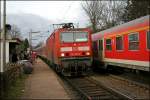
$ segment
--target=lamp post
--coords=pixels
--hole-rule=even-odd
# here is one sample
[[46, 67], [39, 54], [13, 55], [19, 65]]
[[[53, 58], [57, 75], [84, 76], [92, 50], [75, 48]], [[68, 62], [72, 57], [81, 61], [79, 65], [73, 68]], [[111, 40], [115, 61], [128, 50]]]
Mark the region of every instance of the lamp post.
[[1, 90], [0, 93], [1, 91], [0, 96], [3, 97], [4, 95], [4, 91], [3, 93], [4, 89], [4, 73], [3, 75], [4, 71], [4, 68], [6, 64], [6, 26], [5, 28], [6, 24], [6, 0], [3, 0], [3, 29], [1, 37], [2, 37], [2, 44], [0, 49], [3, 51], [0, 52], [1, 56], [1, 62], [0, 60], [1, 64], [0, 71], [1, 76], [0, 79], [1, 85], [0, 88]]
[[6, 51], [5, 53], [6, 49], [5, 51], [6, 47], [6, 26], [5, 28], [6, 24], [6, 0], [4, 0], [3, 3], [3, 29], [1, 37], [2, 35], [2, 53], [1, 51], [2, 55], [1, 53], [2, 57], [2, 65], [0, 70], [3, 74], [4, 71], [4, 67], [6, 62]]

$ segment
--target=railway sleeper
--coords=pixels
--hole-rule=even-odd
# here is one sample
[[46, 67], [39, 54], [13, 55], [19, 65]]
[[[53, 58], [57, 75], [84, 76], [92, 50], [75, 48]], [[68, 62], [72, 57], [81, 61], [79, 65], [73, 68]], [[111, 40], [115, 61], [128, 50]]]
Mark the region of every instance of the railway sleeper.
[[87, 90], [93, 89], [97, 89], [97, 87], [93, 86], [78, 86], [79, 88], [84, 89], [89, 89]]
[[79, 82], [76, 82], [76, 80], [71, 81], [77, 83], [82, 84], [80, 83], [85, 84], [92, 84], [88, 82], [86, 82], [83, 80], [79, 80]]
[[109, 92], [102, 90], [97, 89], [99, 90], [91, 90], [81, 89], [81, 90], [86, 92], [89, 93], [109, 93]]
[[118, 98], [110, 95], [108, 96], [109, 95], [105, 95], [103, 96], [91, 96], [91, 99], [96, 100], [105, 100], [106, 99], [107, 100], [112, 99], [116, 99]]
[[85, 93], [90, 94], [106, 94], [106, 92], [102, 91], [84, 91]]
[[97, 88], [92, 89], [88, 89], [86, 88], [81, 90], [89, 92], [87, 91], [102, 91], [102, 90], [98, 88], [96, 89]]
[[107, 93], [102, 94], [98, 94], [94, 93], [96, 94], [92, 93], [94, 94], [87, 94], [91, 97], [102, 97], [107, 96], [108, 97], [112, 97], [112, 95], [110, 94], [105, 94]]
[[77, 86], [81, 89], [86, 90], [101, 90], [101, 91], [103, 90], [97, 87], [81, 87]]

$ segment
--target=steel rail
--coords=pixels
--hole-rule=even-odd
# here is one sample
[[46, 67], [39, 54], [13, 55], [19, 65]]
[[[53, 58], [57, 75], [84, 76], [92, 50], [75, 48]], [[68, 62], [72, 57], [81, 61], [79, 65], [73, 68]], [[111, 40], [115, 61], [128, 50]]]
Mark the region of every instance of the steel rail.
[[133, 99], [123, 94], [119, 93], [119, 92], [112, 89], [106, 87], [100, 84], [91, 78], [87, 77], [73, 78], [64, 77], [65, 80], [77, 91], [78, 91], [81, 96], [82, 99], [86, 99], [90, 100], [97, 99], [128, 99], [132, 100]]
[[109, 74], [109, 76], [115, 79], [116, 79], [128, 82], [128, 83], [133, 84], [140, 87], [147, 89], [149, 89], [150, 91], [150, 86], [145, 84], [144, 84], [134, 81], [127, 79], [126, 79], [122, 77], [117, 76], [115, 75]]

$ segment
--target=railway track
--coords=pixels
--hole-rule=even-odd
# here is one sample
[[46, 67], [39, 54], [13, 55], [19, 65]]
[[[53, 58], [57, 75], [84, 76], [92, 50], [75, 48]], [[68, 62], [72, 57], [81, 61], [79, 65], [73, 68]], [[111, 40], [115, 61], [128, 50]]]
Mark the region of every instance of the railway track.
[[129, 97], [119, 93], [116, 93], [116, 91], [113, 91], [113, 90], [103, 86], [98, 83], [91, 78], [87, 77], [73, 78], [64, 77], [65, 80], [77, 91], [78, 91], [79, 94], [81, 99], [97, 100], [102, 99], [119, 99], [117, 100], [124, 99], [132, 99], [130, 98]]
[[[73, 94], [74, 96], [74, 91], [75, 93], [75, 96], [81, 96], [76, 98], [80, 99], [78, 98], [85, 99], [120, 99], [127, 99], [136, 100], [134, 99], [150, 100], [150, 87], [147, 85], [141, 84], [134, 81], [133, 81], [126, 79], [113, 75], [108, 74], [106, 75], [101, 75], [92, 73], [91, 75], [90, 73], [90, 77], [83, 77], [73, 78], [65, 77], [61, 76], [69, 85], [73, 87], [77, 92], [76, 92], [73, 90]], [[69, 89], [72, 90], [72, 88]]]
[[93, 79], [99, 82], [99, 84], [101, 84], [105, 86], [109, 86], [108, 87], [113, 89], [114, 90], [119, 92], [125, 95], [134, 100], [135, 99], [140, 99], [149, 100], [150, 98], [150, 90], [149, 86], [143, 84], [137, 83], [137, 82], [126, 79], [113, 75], [99, 75], [99, 78], [98, 76], [94, 77], [96, 76], [92, 76], [92, 80]]

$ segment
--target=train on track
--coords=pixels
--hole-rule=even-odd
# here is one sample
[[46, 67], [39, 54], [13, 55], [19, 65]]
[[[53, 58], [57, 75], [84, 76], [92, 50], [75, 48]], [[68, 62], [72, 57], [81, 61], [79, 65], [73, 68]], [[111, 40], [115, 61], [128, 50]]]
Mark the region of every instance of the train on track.
[[149, 27], [150, 29], [150, 24], [149, 15], [142, 17], [126, 23], [101, 31], [91, 35], [92, 31], [88, 28], [74, 28], [72, 23], [64, 24], [62, 24], [62, 28], [59, 28], [54, 31], [46, 41], [46, 45], [42, 47], [40, 51], [42, 51], [41, 53], [49, 60], [50, 60], [55, 70], [64, 74], [68, 75], [85, 73], [87, 69], [94, 67], [99, 68], [97, 67], [108, 69], [106, 68], [110, 65], [115, 67], [125, 69], [123, 68], [131, 69], [140, 70], [148, 72], [150, 71], [150, 32]]
[[103, 67], [99, 65], [103, 64], [104, 65], [103, 68], [107, 68], [108, 65], [112, 65], [130, 69], [133, 69], [145, 71], [150, 71], [150, 29], [149, 31], [150, 25], [150, 19], [149, 21], [150, 16], [148, 15], [143, 17], [142, 17], [118, 26], [110, 28], [100, 32], [96, 33], [92, 35], [93, 49], [93, 60], [95, 67], [96, 65], [100, 67]]
[[91, 30], [88, 28], [74, 28], [74, 27], [73, 23], [65, 23], [63, 24], [57, 24], [60, 28], [55, 29], [53, 33], [50, 35], [46, 41], [45, 50], [45, 56], [50, 62], [51, 60], [51, 64], [56, 71], [63, 74], [63, 75], [68, 76], [85, 74], [90, 68], [90, 67], [92, 64], [92, 51]]

